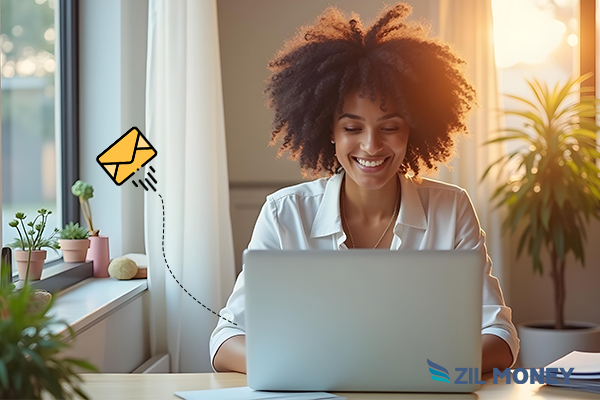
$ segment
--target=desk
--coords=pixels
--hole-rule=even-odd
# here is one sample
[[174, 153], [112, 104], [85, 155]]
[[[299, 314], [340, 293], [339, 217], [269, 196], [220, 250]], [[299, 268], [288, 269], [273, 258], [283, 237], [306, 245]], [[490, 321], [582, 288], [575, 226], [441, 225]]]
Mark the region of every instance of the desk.
[[[225, 388], [246, 386], [246, 375], [234, 373], [189, 373], [187, 374], [81, 374], [85, 382], [83, 387], [92, 400], [147, 399], [179, 399], [172, 392], [182, 391]], [[388, 393], [334, 393], [350, 400], [380, 400], [403, 399], [490, 399], [498, 400], [515, 399], [598, 399], [599, 395], [584, 392], [544, 386], [540, 384], [508, 385], [503, 383], [492, 385], [492, 374], [485, 374], [482, 378], [488, 382], [478, 391], [473, 394]]]

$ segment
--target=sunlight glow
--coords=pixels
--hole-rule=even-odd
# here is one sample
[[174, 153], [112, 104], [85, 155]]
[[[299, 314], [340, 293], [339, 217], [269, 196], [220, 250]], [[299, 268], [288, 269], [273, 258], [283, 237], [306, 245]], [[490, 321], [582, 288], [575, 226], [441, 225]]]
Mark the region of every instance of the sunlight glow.
[[578, 42], [578, 36], [575, 34], [570, 34], [567, 39], [567, 43], [572, 47], [573, 47], [577, 46]]
[[494, 39], [497, 68], [507, 68], [519, 63], [536, 64], [542, 62], [554, 50], [558, 47], [567, 29], [566, 25], [560, 21], [554, 19], [552, 15], [537, 8], [532, 1], [516, 0], [492, 0], [494, 20]]

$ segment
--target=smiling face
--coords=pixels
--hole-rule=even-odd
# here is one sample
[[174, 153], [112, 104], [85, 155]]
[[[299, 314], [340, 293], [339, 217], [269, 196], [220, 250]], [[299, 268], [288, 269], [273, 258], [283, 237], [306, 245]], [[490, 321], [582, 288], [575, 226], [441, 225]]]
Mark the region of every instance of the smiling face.
[[332, 138], [335, 142], [336, 155], [340, 163], [345, 170], [346, 176], [362, 188], [368, 190], [376, 190], [381, 188], [395, 176], [403, 161], [406, 153], [409, 133], [409, 126], [399, 113], [392, 109], [387, 112], [382, 112], [379, 107], [380, 101], [378, 96], [373, 103], [367, 98], [359, 98], [357, 91], [349, 92], [345, 97], [343, 112], [334, 114], [332, 129]]

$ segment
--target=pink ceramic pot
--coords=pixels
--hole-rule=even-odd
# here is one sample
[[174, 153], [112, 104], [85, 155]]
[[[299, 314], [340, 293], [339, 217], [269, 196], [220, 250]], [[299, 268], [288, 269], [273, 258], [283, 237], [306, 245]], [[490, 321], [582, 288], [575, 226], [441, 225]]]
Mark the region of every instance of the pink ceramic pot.
[[89, 236], [90, 246], [87, 255], [86, 261], [93, 261], [93, 267], [94, 277], [101, 277], [99, 278], [109, 277], [108, 268], [110, 262], [109, 245], [109, 236]]
[[[31, 252], [31, 255], [29, 273], [29, 281], [37, 280], [41, 279], [42, 272], [47, 253], [47, 250], [35, 250]], [[18, 250], [13, 251], [14, 258], [17, 263], [19, 279], [24, 281], [27, 274], [27, 268], [29, 253], [28, 251]]]
[[61, 249], [63, 253], [63, 258], [64, 262], [82, 262], [86, 260], [87, 253], [90, 246], [90, 239], [58, 239]]

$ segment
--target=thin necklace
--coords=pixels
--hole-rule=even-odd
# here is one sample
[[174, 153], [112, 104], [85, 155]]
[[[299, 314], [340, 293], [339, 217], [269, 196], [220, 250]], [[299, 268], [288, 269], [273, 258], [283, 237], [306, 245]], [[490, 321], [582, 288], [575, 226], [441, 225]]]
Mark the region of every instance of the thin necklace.
[[[397, 213], [400, 196], [400, 182], [398, 182], [398, 186], [396, 202], [394, 207], [394, 211], [390, 220], [386, 228], [381, 236], [373, 248], [375, 250], [382, 240], [389, 229], [391, 225], [394, 220]], [[352, 244], [352, 248], [356, 248], [350, 228], [349, 224], [347, 223], [347, 219], [345, 213], [345, 191], [344, 187], [346, 182], [342, 182], [342, 213], [343, 221], [348, 229], [348, 234], [350, 238]]]

